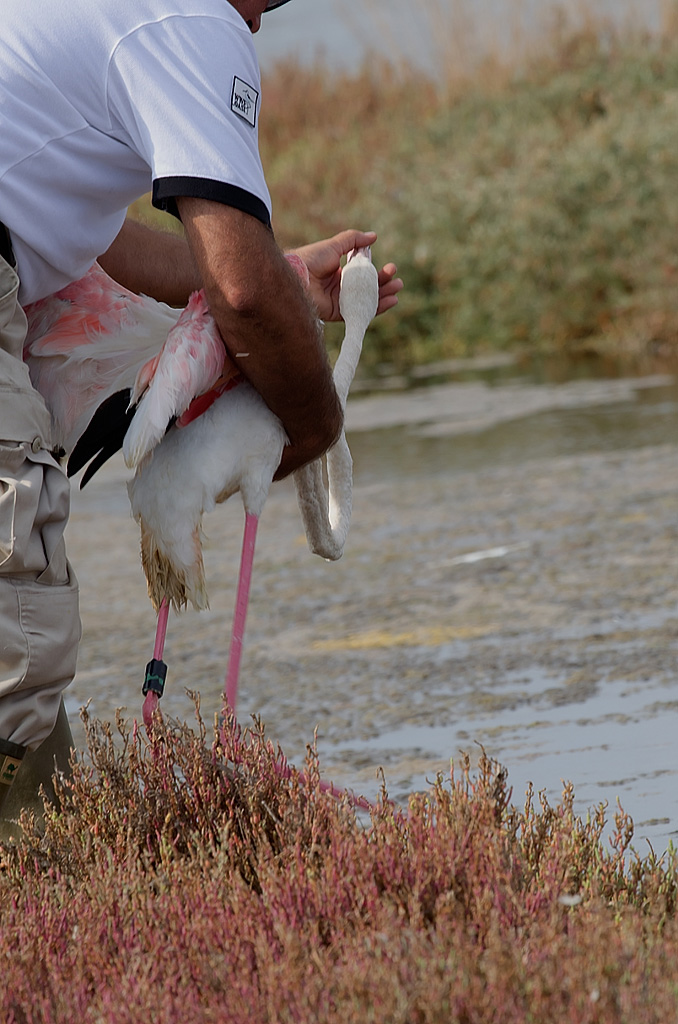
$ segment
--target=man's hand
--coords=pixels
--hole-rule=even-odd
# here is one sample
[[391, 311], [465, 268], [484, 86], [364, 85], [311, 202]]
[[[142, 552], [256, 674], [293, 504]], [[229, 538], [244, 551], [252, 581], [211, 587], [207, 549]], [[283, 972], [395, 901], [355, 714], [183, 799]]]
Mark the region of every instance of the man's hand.
[[[374, 245], [377, 238], [376, 232], [362, 232], [350, 229], [327, 239], [292, 250], [304, 260], [310, 274], [309, 292], [321, 319], [327, 321], [337, 321], [341, 319], [339, 308], [339, 291], [341, 276], [341, 259], [353, 249]], [[394, 263], [387, 263], [379, 274], [380, 295], [377, 313], [381, 314], [397, 305], [398, 300], [397, 296], [403, 287], [403, 281], [395, 277], [397, 269]]]

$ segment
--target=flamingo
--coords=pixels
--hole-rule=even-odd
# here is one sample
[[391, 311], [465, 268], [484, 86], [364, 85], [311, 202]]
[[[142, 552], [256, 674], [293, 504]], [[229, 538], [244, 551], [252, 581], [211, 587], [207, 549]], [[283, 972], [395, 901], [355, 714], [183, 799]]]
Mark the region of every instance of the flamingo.
[[[125, 461], [136, 473], [127, 486], [133, 514], [141, 528], [141, 555], [150, 598], [159, 615], [154, 656], [146, 675], [159, 671], [170, 605], [179, 610], [190, 602], [198, 611], [207, 606], [201, 539], [202, 515], [239, 490], [245, 510], [245, 528], [225, 692], [226, 704], [234, 713], [258, 522], [287, 438], [281, 423], [228, 358], [202, 292], [194, 293], [183, 313], [117, 286], [96, 263], [84, 279], [27, 308], [29, 331], [24, 353], [34, 385], [43, 395], [53, 418], [57, 442], [70, 454], [69, 473], [75, 472], [92, 458], [82, 484], [122, 442]], [[342, 555], [351, 515], [352, 464], [344, 432], [327, 456], [328, 490], [323, 482], [322, 459], [296, 472], [294, 484], [311, 551], [333, 561]], [[363, 338], [378, 305], [378, 279], [368, 248], [351, 253], [341, 275], [340, 309], [347, 328], [333, 375], [343, 407], [361, 352]], [[298, 256], [288, 256], [298, 273], [308, 281], [308, 271]], [[150, 693], [161, 695], [164, 679]], [[114, 419], [112, 442], [104, 436], [111, 431], [110, 417]], [[143, 717], [148, 720], [154, 705], [148, 706]]]

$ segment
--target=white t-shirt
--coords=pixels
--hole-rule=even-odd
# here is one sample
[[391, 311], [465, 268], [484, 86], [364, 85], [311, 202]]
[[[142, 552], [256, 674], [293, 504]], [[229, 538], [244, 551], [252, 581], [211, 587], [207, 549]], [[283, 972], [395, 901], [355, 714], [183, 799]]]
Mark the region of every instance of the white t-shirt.
[[270, 200], [258, 152], [260, 74], [251, 34], [244, 20], [227, 0], [2, 0], [0, 19], [0, 219], [10, 230], [22, 285], [19, 299], [26, 305], [81, 277], [118, 234], [130, 203], [152, 188], [154, 205], [176, 212], [175, 196], [199, 196], [235, 206], [270, 224]]

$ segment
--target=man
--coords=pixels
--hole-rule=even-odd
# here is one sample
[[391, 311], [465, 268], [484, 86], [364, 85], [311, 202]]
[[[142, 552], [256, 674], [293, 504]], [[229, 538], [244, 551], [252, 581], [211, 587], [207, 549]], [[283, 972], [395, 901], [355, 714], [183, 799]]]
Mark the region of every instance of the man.
[[[0, 482], [0, 818], [9, 818], [34, 800], [38, 785], [51, 777], [54, 753], [62, 754], [71, 741], [60, 695], [74, 675], [79, 629], [77, 582], [65, 555], [63, 533], [69, 510], [69, 482], [52, 456], [49, 415], [21, 360], [26, 321], [21, 308], [81, 277], [96, 258], [120, 284], [176, 305], [184, 305], [191, 291], [203, 287], [229, 353], [283, 423], [290, 441], [277, 474], [281, 477], [323, 453], [337, 437], [343, 420], [327, 360], [314, 326], [316, 318], [338, 319], [339, 261], [351, 248], [373, 243], [377, 235], [351, 230], [298, 250], [311, 273], [308, 295], [278, 249], [270, 225], [270, 200], [258, 152], [260, 78], [251, 34], [259, 30], [263, 14], [288, 0], [97, 0], [68, 0], [63, 4], [45, 4], [40, 0], [4, 0], [0, 38]], [[187, 240], [162, 234], [125, 219], [128, 204], [152, 188], [154, 204], [181, 217]], [[401, 284], [391, 263], [380, 272], [380, 313], [395, 305]]]

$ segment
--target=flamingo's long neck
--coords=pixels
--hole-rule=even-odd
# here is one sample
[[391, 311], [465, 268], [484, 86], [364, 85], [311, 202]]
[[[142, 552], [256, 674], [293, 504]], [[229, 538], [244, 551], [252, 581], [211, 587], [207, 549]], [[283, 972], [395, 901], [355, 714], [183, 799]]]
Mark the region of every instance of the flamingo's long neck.
[[[350, 524], [352, 497], [352, 460], [343, 430], [338, 442], [327, 452], [326, 460], [329, 494], [326, 490], [320, 460], [295, 471], [294, 478], [298, 501], [310, 550], [326, 559], [335, 560], [341, 557]], [[342, 273], [339, 305], [345, 324], [345, 334], [340, 353], [334, 368], [334, 383], [343, 408], [345, 408], [348, 392], [356, 370], [365, 333], [377, 310], [379, 293], [378, 274], [371, 261], [369, 250], [357, 250], [349, 259]]]
[[367, 255], [359, 250], [345, 266], [342, 274], [339, 306], [345, 322], [345, 334], [340, 353], [333, 372], [335, 387], [343, 407], [345, 407], [349, 389], [354, 377], [361, 354], [364, 336], [371, 321], [376, 313], [378, 301], [378, 277], [376, 269]]
[[345, 408], [349, 390], [354, 377], [362, 349], [362, 345], [367, 325], [363, 326], [359, 318], [351, 316], [346, 324], [345, 334], [340, 353], [335, 364], [333, 375], [335, 387], [343, 409]]

